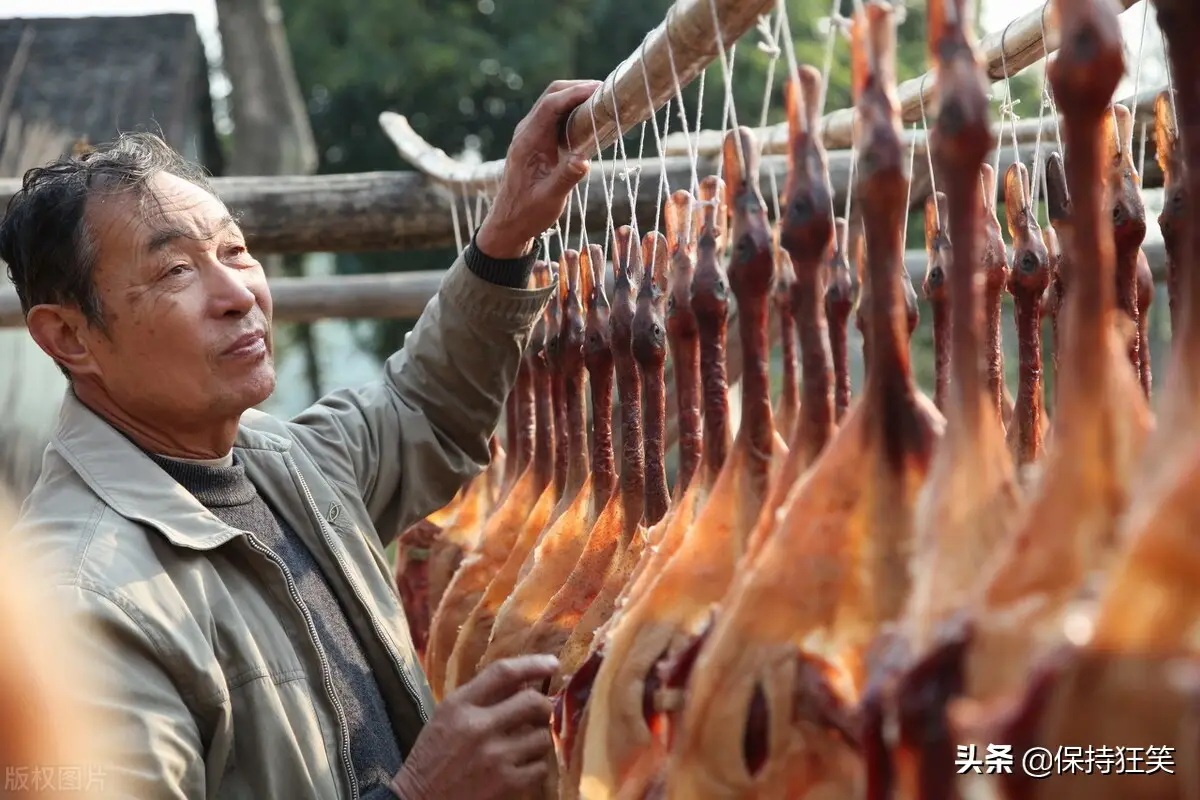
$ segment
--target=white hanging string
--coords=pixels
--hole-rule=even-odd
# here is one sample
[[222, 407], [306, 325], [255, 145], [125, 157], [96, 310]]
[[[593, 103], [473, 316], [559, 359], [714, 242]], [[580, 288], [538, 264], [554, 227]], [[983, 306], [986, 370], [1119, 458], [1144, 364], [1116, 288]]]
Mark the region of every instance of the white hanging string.
[[[723, 103], [722, 116], [721, 140], [723, 143], [730, 127], [731, 112], [733, 108], [732, 76], [732, 68], [736, 54], [736, 42], [729, 48], [729, 75], [725, 80], [726, 90]], [[716, 173], [719, 175], [723, 174], [724, 148], [722, 147], [718, 154]], [[733, 127], [736, 128], [736, 115], [733, 115], [734, 123]], [[739, 155], [739, 162], [744, 161]], [[718, 30], [718, 39], [720, 35]], [[740, 154], [740, 146], [738, 149]]]
[[[840, 15], [842, 0], [832, 0], [822, 72], [823, 76], [822, 91], [819, 99], [817, 117], [821, 119], [824, 115], [828, 93], [828, 88], [837, 34], [848, 21]], [[786, 6], [781, 4], [782, 13], [786, 14]]]
[[1042, 136], [1045, 113], [1047, 107], [1051, 101], [1047, 90], [1048, 82], [1048, 70], [1043, 69], [1043, 73], [1039, 107], [1038, 123], [1035, 141], [1035, 149], [1033, 163], [1033, 171], [1030, 184], [1034, 196], [1032, 206], [1035, 220], [1036, 216], [1039, 192], [1044, 202], [1048, 202], [1048, 196], [1044, 191], [1044, 174], [1045, 170], [1042, 157]]
[[594, 105], [589, 105], [589, 109], [597, 151], [597, 157], [600, 163], [601, 173], [601, 185], [604, 192], [607, 210], [606, 229], [603, 246], [604, 261], [608, 261], [609, 244], [615, 236], [615, 228], [613, 218], [613, 210], [612, 191], [615, 186], [616, 174], [617, 170], [614, 157], [613, 174], [613, 186], [609, 186], [609, 182], [605, 180], [603, 155], [600, 146], [600, 138], [598, 132], [598, 127], [595, 116]]
[[935, 223], [939, 231], [943, 229], [940, 217], [940, 206], [937, 201], [937, 184], [933, 161], [926, 110], [924, 99], [924, 85], [929, 73], [925, 74], [918, 94], [920, 102], [921, 122], [925, 140], [926, 158], [930, 177], [931, 191], [935, 199], [934, 203]]
[[907, 248], [907, 232], [909, 223], [912, 195], [913, 173], [913, 169], [915, 162], [915, 154], [917, 143], [917, 126], [915, 122], [910, 129], [913, 135], [910, 150], [910, 154], [908, 171], [909, 177], [907, 184], [905, 210], [901, 241], [903, 247]]
[[1138, 173], [1139, 179], [1144, 176], [1146, 152], [1147, 148], [1148, 122], [1143, 122], [1141, 126], [1140, 147]]
[[[590, 181], [584, 183], [582, 197], [577, 183], [574, 189], [574, 195], [578, 203], [581, 223], [580, 228], [578, 250], [583, 253], [589, 244], [587, 236], [586, 211], [587, 199], [590, 186]], [[601, 166], [601, 182], [603, 185], [604, 179], [603, 172]]]
[[460, 255], [464, 251], [463, 236], [460, 226], [460, 222], [457, 207], [457, 200], [451, 192], [450, 200], [452, 221], [457, 251]]
[[682, 94], [682, 90], [673, 55], [673, 50], [668, 36], [667, 40], [667, 52], [673, 80], [679, 115], [684, 140], [687, 144], [692, 176], [692, 183], [691, 192], [693, 197], [697, 196], [699, 187], [698, 168], [698, 146], [699, 126], [701, 115], [703, 90], [704, 72], [700, 75], [700, 97], [697, 108], [697, 139], [693, 140], [689, 132], [685, 106]]
[[[739, 127], [733, 95], [732, 75], [729, 60], [726, 55], [725, 46], [720, 28], [720, 22], [715, 0], [708, 0], [712, 14], [718, 49], [718, 53], [724, 79], [725, 101], [728, 112], [728, 119], [734, 129]], [[746, 159], [739, 140], [738, 145], [735, 149], [742, 175], [747, 177]]]
[[1173, 74], [1170, 61], [1168, 54], [1168, 44], [1165, 37], [1165, 33], [1160, 27], [1160, 35], [1162, 43], [1168, 88], [1168, 95], [1174, 117], [1175, 107], [1175, 91], [1173, 81]]
[[1131, 113], [1132, 118], [1136, 121], [1136, 115], [1138, 103], [1138, 98], [1142, 68], [1142, 63], [1144, 51], [1146, 29], [1148, 25], [1148, 14], [1151, 3], [1143, 1], [1144, 10], [1141, 31], [1139, 38], [1139, 43], [1137, 63], [1135, 71], [1135, 81]]
[[[621, 131], [621, 126], [615, 92], [612, 96], [612, 109], [618, 134], [615, 149], [620, 155], [622, 162], [622, 168], [620, 174], [624, 181], [629, 199], [631, 214], [630, 225], [635, 243], [640, 239], [636, 216], [636, 197], [631, 180], [631, 174], [632, 170], [627, 159]], [[636, 168], [640, 172], [641, 167], [640, 160]]]
[[[1004, 80], [1005, 101], [1001, 105], [1000, 113], [1001, 117], [1001, 134], [998, 138], [995, 165], [995, 171], [998, 183], [1001, 179], [1000, 170], [1000, 161], [1002, 149], [1003, 129], [1004, 119], [1007, 118], [1011, 123], [1012, 144], [1014, 152], [1014, 163], [1020, 162], [1020, 153], [1016, 125], [1019, 118], [1015, 111], [1015, 106], [1019, 104], [1019, 99], [1013, 100], [1011, 88], [1011, 77], [1007, 66], [1006, 51], [1006, 36], [1013, 22], [1012, 20], [1001, 34], [1000, 50]], [[1023, 181], [1021, 187], [1021, 196], [1024, 204], [1027, 208], [1030, 203]]]
[[1060, 120], [1056, 102], [1054, 98], [1052, 88], [1047, 79], [1049, 57], [1047, 49], [1048, 38], [1045, 23], [1045, 15], [1050, 5], [1051, 0], [1047, 0], [1043, 7], [1039, 20], [1041, 31], [1045, 63], [1043, 67], [1043, 91], [1050, 104], [1054, 116], [1056, 141], [1058, 151], [1060, 155], [1065, 158], [1065, 151], [1063, 143]]
[[465, 183], [460, 186], [463, 199], [465, 215], [466, 215], [468, 228], [474, 233], [476, 227], [474, 214], [473, 214], [469, 196]]
[[[778, 0], [776, 22], [773, 32], [770, 26], [769, 15], [763, 15], [759, 20], [758, 29], [763, 38], [758, 45], [759, 49], [768, 54], [769, 59], [766, 71], [766, 78], [760, 117], [760, 137], [765, 140], [765, 134], [769, 110], [771, 106], [771, 97], [777, 64], [781, 54], [778, 42], [785, 19], [786, 8], [782, 0]], [[773, 160], [769, 166], [769, 177], [771, 188], [771, 197], [774, 219], [778, 222], [780, 218], [779, 191], [776, 171]]]
[[[664, 130], [660, 133], [657, 122], [657, 112], [653, 113], [649, 118], [654, 136], [656, 148], [659, 155], [660, 174], [659, 187], [659, 202], [656, 203], [653, 230], [658, 230], [663, 202], [670, 192], [667, 176], [667, 167], [666, 156], [661, 142], [669, 129], [671, 100], [669, 98], [665, 104], [664, 123]], [[642, 69], [648, 103], [652, 106], [654, 101], [646, 71]], [[646, 38], [642, 41], [643, 63], [645, 54]], [[689, 208], [688, 217], [688, 232], [690, 235], [690, 222], [691, 212]]]

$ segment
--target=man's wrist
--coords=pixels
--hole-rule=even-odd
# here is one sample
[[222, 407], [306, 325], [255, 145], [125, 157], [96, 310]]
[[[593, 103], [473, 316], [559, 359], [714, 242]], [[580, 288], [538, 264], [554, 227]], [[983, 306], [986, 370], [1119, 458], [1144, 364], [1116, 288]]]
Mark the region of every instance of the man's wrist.
[[532, 237], [521, 240], [506, 235], [501, 231], [494, 230], [486, 219], [476, 233], [475, 244], [480, 251], [489, 258], [495, 260], [513, 260], [522, 258], [530, 254], [533, 250], [535, 241]]
[[514, 258], [502, 258], [497, 256], [489, 249], [491, 245], [481, 244], [483, 233], [482, 227], [476, 233], [472, 241], [463, 254], [463, 258], [469, 270], [478, 277], [495, 285], [518, 289], [524, 289], [528, 287], [534, 264], [541, 253], [540, 243], [536, 240], [531, 240], [533, 245], [527, 252]]
[[425, 800], [426, 795], [422, 792], [408, 769], [402, 767], [393, 777], [389, 785], [391, 792], [400, 800]]

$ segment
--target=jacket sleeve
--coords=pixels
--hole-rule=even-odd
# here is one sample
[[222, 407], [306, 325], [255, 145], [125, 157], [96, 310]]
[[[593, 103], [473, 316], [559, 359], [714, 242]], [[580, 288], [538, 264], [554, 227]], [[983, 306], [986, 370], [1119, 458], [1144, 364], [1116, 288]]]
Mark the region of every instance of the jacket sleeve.
[[311, 453], [328, 477], [361, 494], [385, 547], [407, 526], [448, 503], [465, 482], [482, 471], [490, 461], [489, 438], [500, 422], [504, 401], [514, 385], [520, 360], [532, 329], [556, 287], [533, 290], [512, 288], [490, 282], [474, 274], [460, 257], [448, 272], [436, 296], [430, 301], [400, 350], [385, 362], [382, 379], [358, 388], [334, 391], [290, 421], [291, 435]]
[[87, 665], [89, 679], [85, 691], [74, 691], [73, 703], [83, 722], [95, 731], [102, 764], [95, 770], [84, 769], [99, 797], [144, 800], [200, 800], [206, 796], [205, 762], [196, 721], [163, 664], [160, 653], [147, 629], [137, 623], [133, 610], [91, 589], [71, 585], [58, 588], [59, 606], [71, 628], [79, 633], [72, 645], [73, 654]]

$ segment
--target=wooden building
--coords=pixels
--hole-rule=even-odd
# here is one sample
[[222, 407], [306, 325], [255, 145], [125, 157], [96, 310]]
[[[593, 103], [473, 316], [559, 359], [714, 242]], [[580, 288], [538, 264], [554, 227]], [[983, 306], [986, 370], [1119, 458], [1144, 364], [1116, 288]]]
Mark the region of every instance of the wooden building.
[[[159, 133], [172, 147], [218, 176], [223, 170], [210, 90], [209, 67], [193, 15], [187, 14], [69, 18], [0, 19], [0, 177], [18, 178], [28, 169], [65, 154], [81, 141], [100, 143], [121, 132], [147, 130]], [[31, 487], [40, 467], [41, 455], [55, 421], [66, 379], [21, 328], [0, 330], [0, 495], [6, 492], [19, 501]], [[7, 268], [3, 268], [0, 286], [8, 286]]]

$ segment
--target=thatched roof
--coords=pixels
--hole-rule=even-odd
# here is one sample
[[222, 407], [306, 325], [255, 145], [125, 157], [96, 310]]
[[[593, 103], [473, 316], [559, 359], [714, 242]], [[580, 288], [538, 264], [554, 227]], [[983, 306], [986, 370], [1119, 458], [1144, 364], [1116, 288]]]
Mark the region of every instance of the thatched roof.
[[83, 137], [95, 144], [112, 138], [120, 131], [159, 130], [173, 147], [218, 175], [221, 170], [209, 88], [209, 68], [192, 14], [162, 14], [140, 16], [70, 18], [0, 19], [0, 150], [14, 151], [10, 121], [18, 118], [26, 130], [47, 124], [71, 142]]

